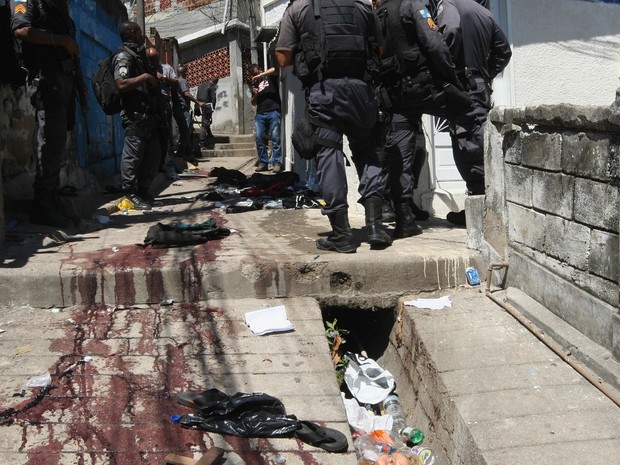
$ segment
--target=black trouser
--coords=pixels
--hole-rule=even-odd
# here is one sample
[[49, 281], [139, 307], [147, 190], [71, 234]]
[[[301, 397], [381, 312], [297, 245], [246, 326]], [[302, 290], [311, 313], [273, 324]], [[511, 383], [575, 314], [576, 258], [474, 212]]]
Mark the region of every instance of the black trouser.
[[29, 84], [28, 90], [31, 95], [31, 101], [36, 110], [35, 114], [37, 127], [36, 132], [36, 151], [37, 159], [34, 186], [35, 193], [54, 191], [59, 187], [60, 177], [60, 170], [66, 145], [67, 133], [75, 115], [74, 82], [73, 75], [60, 72], [45, 72], [42, 76]]
[[167, 156], [170, 150], [172, 138], [172, 127], [171, 129], [172, 109], [169, 102], [164, 102], [164, 106], [163, 119], [158, 130], [158, 134], [160, 143], [160, 157], [159, 168], [163, 169], [165, 165]]
[[199, 144], [202, 146], [206, 145], [208, 137], [212, 139], [213, 135], [210, 127], [212, 123], [212, 117], [213, 113], [205, 108], [202, 109], [201, 123], [201, 127], [199, 137]]
[[[423, 134], [421, 130], [421, 115], [404, 111], [396, 111], [391, 116], [390, 121], [386, 123], [385, 136], [382, 146], [378, 150], [378, 154], [382, 162], [382, 180], [385, 190], [394, 203], [406, 203], [410, 201], [419, 175], [420, 163], [414, 159], [422, 152], [416, 151], [419, 135]], [[413, 168], [416, 164], [416, 172], [414, 177]]]
[[179, 141], [177, 149], [177, 156], [186, 157], [191, 154], [191, 137], [190, 114], [189, 110], [186, 110], [177, 105], [173, 105], [173, 116], [177, 126], [178, 130]]
[[348, 208], [347, 197], [347, 185], [344, 155], [342, 149], [343, 133], [348, 138], [356, 169], [360, 177], [359, 192], [362, 202], [369, 197], [380, 197], [382, 193], [381, 174], [381, 167], [375, 151], [376, 146], [374, 129], [377, 115], [377, 104], [373, 88], [362, 80], [344, 78], [340, 79], [328, 79], [311, 87], [308, 96], [308, 113], [311, 118], [329, 127], [314, 127], [317, 137], [328, 141], [339, 148], [320, 146], [316, 157], [318, 181], [326, 204], [322, 209], [324, 215]]
[[125, 193], [139, 193], [141, 196], [147, 193], [158, 169], [161, 157], [160, 152], [160, 140], [157, 133], [158, 124], [156, 122], [132, 121], [125, 125], [126, 133], [122, 155], [121, 166], [122, 188]]
[[474, 121], [473, 127], [467, 128], [453, 123], [450, 132], [455, 163], [458, 170], [466, 184], [468, 192], [473, 195], [479, 195], [485, 193], [484, 160], [484, 142], [483, 125], [486, 121], [491, 107], [491, 90], [484, 79], [480, 77], [475, 77], [477, 88], [469, 91], [473, 101], [473, 109], [468, 114]]

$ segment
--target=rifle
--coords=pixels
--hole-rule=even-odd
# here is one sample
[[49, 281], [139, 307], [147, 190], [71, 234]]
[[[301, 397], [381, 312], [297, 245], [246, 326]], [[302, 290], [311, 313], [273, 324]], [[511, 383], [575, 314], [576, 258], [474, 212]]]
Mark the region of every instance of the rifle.
[[79, 57], [76, 57], [75, 60], [76, 69], [75, 74], [75, 80], [76, 94], [81, 110], [83, 118], [84, 126], [86, 134], [86, 139], [88, 146], [90, 143], [90, 136], [87, 121], [87, 114], [89, 109], [87, 99], [87, 89], [84, 82], [83, 74]]

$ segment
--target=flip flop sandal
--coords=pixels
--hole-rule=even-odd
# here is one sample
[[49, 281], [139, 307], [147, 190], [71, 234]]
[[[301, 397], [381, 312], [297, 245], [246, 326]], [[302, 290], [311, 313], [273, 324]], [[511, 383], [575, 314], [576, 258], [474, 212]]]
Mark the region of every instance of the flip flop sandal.
[[329, 452], [340, 453], [346, 452], [348, 449], [348, 441], [346, 436], [339, 431], [331, 428], [323, 427], [309, 421], [300, 421], [300, 427], [294, 433], [295, 437], [307, 444], [321, 448]]

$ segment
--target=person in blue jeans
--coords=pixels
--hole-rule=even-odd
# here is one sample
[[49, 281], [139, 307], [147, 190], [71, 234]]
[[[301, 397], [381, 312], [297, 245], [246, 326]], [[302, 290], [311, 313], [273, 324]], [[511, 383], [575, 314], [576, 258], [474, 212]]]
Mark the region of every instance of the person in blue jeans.
[[[248, 67], [248, 71], [252, 77], [252, 94], [251, 103], [256, 106], [256, 114], [254, 119], [256, 143], [258, 154], [258, 164], [255, 172], [263, 172], [268, 170], [270, 162], [274, 173], [282, 172], [282, 155], [280, 139], [281, 125], [281, 103], [279, 91], [279, 80], [277, 68], [272, 67], [265, 71], [257, 64], [252, 64]], [[271, 162], [268, 157], [267, 146], [268, 137], [271, 141], [272, 147]]]

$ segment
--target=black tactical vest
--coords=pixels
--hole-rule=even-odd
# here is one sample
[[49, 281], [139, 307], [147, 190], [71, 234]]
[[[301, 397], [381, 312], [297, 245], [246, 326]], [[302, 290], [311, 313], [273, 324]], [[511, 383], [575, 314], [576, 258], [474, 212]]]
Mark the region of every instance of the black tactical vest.
[[295, 63], [294, 72], [304, 85], [308, 86], [315, 82], [330, 78], [348, 77], [362, 79], [368, 79], [369, 58], [371, 59], [369, 50], [377, 40], [373, 37], [369, 36], [370, 32], [364, 12], [364, 6], [361, 0], [310, 0], [311, 6], [310, 13], [305, 16], [304, 23], [298, 26], [301, 31], [306, 31], [301, 34], [299, 47], [295, 54]]
[[402, 26], [400, 11], [402, 0], [384, 0], [376, 12], [382, 30], [384, 41], [384, 49], [381, 62], [381, 81], [387, 85], [393, 84], [405, 76], [417, 76], [420, 72], [428, 70], [427, 60], [421, 52], [415, 37]]

